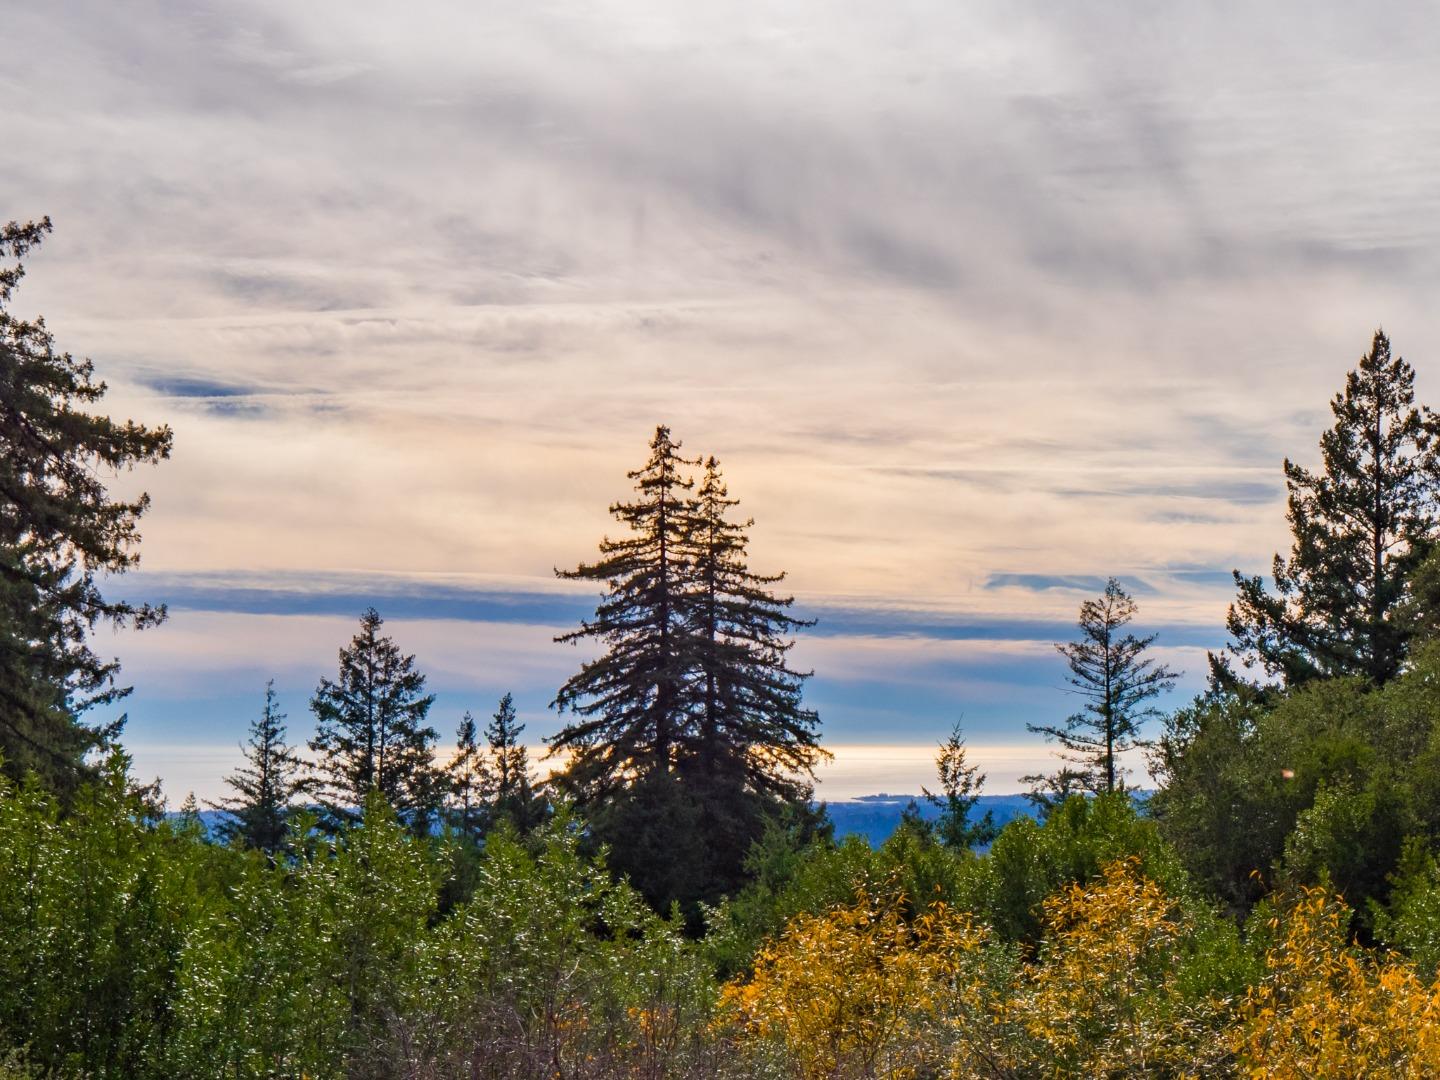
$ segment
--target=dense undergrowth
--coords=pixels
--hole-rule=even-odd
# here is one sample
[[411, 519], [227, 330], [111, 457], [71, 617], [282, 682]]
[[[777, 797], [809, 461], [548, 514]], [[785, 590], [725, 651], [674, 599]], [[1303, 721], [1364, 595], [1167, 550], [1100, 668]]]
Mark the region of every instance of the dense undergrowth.
[[527, 837], [500, 830], [480, 850], [452, 838], [416, 839], [376, 798], [357, 827], [326, 840], [299, 823], [280, 859], [208, 842], [195, 822], [150, 817], [117, 755], [103, 782], [83, 790], [66, 812], [37, 786], [0, 788], [0, 1038], [10, 1054], [0, 1076], [191, 1077], [985, 1077], [1153, 1075], [1424, 1076], [1440, 1071], [1440, 994], [1431, 978], [1440, 926], [1440, 878], [1418, 852], [1390, 904], [1371, 913], [1408, 952], [1359, 945], [1334, 886], [1287, 884], [1269, 893], [1240, 924], [1200, 889], [1158, 827], [1120, 796], [1070, 800], [1043, 822], [1014, 821], [984, 856], [946, 848], [924, 830], [906, 826], [877, 851], [856, 840], [793, 845], [778, 827], [752, 855], [755, 884], [709, 913], [709, 932], [698, 939], [648, 909], [635, 891], [584, 854], [582, 827], [563, 810]]

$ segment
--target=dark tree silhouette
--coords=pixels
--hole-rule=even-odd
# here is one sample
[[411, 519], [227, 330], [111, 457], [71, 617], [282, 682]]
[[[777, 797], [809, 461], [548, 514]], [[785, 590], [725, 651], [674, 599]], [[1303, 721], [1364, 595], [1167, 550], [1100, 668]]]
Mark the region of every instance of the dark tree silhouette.
[[1243, 676], [1230, 662], [1255, 667], [1289, 687], [1333, 676], [1359, 675], [1380, 686], [1394, 677], [1404, 663], [1413, 623], [1395, 615], [1405, 597], [1407, 581], [1434, 546], [1440, 478], [1435, 417], [1427, 408], [1414, 406], [1413, 368], [1400, 357], [1392, 357], [1388, 337], [1377, 330], [1370, 349], [1330, 404], [1335, 423], [1321, 438], [1323, 470], [1317, 475], [1286, 459], [1284, 468], [1289, 495], [1287, 515], [1294, 539], [1290, 559], [1274, 556], [1272, 594], [1259, 576], [1234, 575], [1239, 592], [1226, 621], [1234, 642], [1223, 655], [1211, 657], [1212, 676], [1220, 688], [1232, 688]]
[[101, 660], [86, 643], [99, 622], [143, 628], [163, 621], [165, 609], [104, 599], [98, 587], [98, 575], [121, 573], [138, 563], [138, 520], [150, 504], [145, 494], [128, 501], [111, 500], [104, 481], [138, 463], [153, 463], [168, 457], [173, 437], [168, 427], [150, 428], [85, 412], [105, 395], [106, 384], [94, 380], [92, 363], [58, 351], [43, 319], [21, 320], [8, 309], [10, 299], [25, 270], [19, 262], [51, 229], [48, 217], [37, 223], [0, 225], [0, 258], [16, 261], [0, 268], [0, 763], [12, 778], [32, 770], [54, 789], [68, 790], [92, 772], [85, 756], [110, 744], [124, 720], [95, 726], [80, 719], [87, 709], [121, 699], [130, 691], [115, 684], [118, 662]]
[[425, 677], [416, 669], [414, 656], [403, 655], [390, 638], [379, 633], [384, 621], [372, 607], [361, 616], [359, 634], [339, 654], [338, 680], [322, 679], [310, 703], [317, 720], [317, 733], [308, 746], [317, 754], [316, 777], [328, 823], [333, 827], [356, 821], [370, 791], [378, 791], [416, 832], [425, 832], [443, 794], [443, 778], [431, 759], [431, 748], [439, 735], [424, 723], [435, 697], [424, 693]]
[[1079, 617], [1080, 641], [1055, 645], [1070, 667], [1068, 681], [1085, 703], [1081, 710], [1067, 718], [1062, 726], [1026, 724], [1028, 729], [1060, 742], [1063, 758], [1082, 767], [1079, 776], [1085, 786], [1100, 793], [1123, 789], [1123, 774], [1116, 760], [1119, 753], [1144, 744], [1139, 727], [1160, 713], [1146, 703], [1173, 687], [1178, 674], [1145, 655], [1157, 636], [1139, 637], [1124, 631], [1138, 607], [1113, 576], [1100, 598], [1083, 602]]
[[745, 854], [778, 807], [809, 802], [813, 766], [824, 754], [817, 742], [818, 717], [801, 703], [804, 675], [787, 666], [791, 631], [809, 624], [788, 614], [792, 600], [770, 591], [784, 577], [753, 574], [746, 563], [746, 523], [729, 521], [730, 500], [715, 459], [708, 460], [698, 498], [684, 469], [699, 463], [680, 456], [667, 428], [659, 427], [646, 466], [631, 473], [639, 497], [610, 509], [630, 529], [627, 537], [601, 541], [602, 560], [561, 576], [606, 582], [607, 591], [593, 619], [557, 641], [599, 640], [606, 649], [560, 689], [554, 705], [580, 717], [549, 741], [553, 752], [571, 755], [559, 782], [587, 808], [596, 835], [612, 846], [613, 860], [656, 904], [713, 897], [741, 881]]
[[583, 803], [598, 798], [646, 773], [668, 774], [673, 767], [686, 718], [693, 618], [689, 609], [687, 539], [694, 526], [693, 484], [680, 470], [695, 463], [682, 458], [666, 427], [656, 429], [647, 465], [626, 475], [635, 482], [637, 501], [612, 505], [610, 511], [630, 532], [619, 540], [602, 539], [600, 561], [556, 574], [563, 578], [604, 582], [608, 589], [592, 620], [584, 622], [579, 630], [556, 637], [557, 642], [597, 641], [606, 648], [601, 657], [587, 663], [560, 688], [552, 705], [577, 717], [548, 741], [552, 752], [571, 755], [562, 780]]
[[495, 782], [493, 814], [496, 821], [507, 820], [518, 830], [525, 832], [539, 824], [545, 816], [545, 799], [536, 791], [537, 785], [530, 765], [528, 748], [520, 739], [526, 725], [518, 722], [512, 694], [506, 692], [486, 728], [486, 736]]
[[977, 820], [970, 820], [986, 779], [977, 766], [966, 763], [966, 749], [961, 724], [957, 722], [944, 743], [940, 744], [936, 762], [940, 791], [939, 796], [922, 788], [923, 795], [941, 811], [933, 827], [936, 835], [945, 846], [956, 850], [967, 849], [991, 843], [999, 833], [990, 810]]
[[278, 708], [272, 679], [266, 686], [264, 703], [260, 716], [252, 721], [248, 740], [242, 748], [247, 764], [225, 780], [236, 796], [216, 803], [216, 808], [226, 811], [232, 816], [219, 827], [219, 835], [228, 840], [235, 840], [273, 856], [284, 844], [296, 799], [310, 790], [311, 784], [304, 774], [304, 764], [286, 742], [285, 716]]
[[786, 574], [762, 575], [749, 569], [747, 532], [753, 520], [733, 521], [727, 516], [739, 501], [730, 498], [716, 458], [707, 458], [695, 506], [694, 528], [688, 539], [690, 609], [696, 621], [691, 636], [691, 709], [678, 768], [705, 838], [704, 891], [714, 896], [742, 885], [746, 855], [763, 834], [767, 822], [785, 805], [807, 806], [813, 791], [813, 768], [827, 754], [818, 745], [819, 714], [803, 706], [803, 683], [810, 675], [792, 670], [787, 661], [794, 631], [814, 624], [789, 614], [794, 598], [778, 596], [772, 589]]
[[695, 719], [687, 728], [686, 755], [703, 776], [733, 774], [754, 792], [793, 801], [809, 799], [812, 768], [826, 754], [818, 745], [819, 714], [802, 706], [802, 687], [809, 674], [793, 671], [786, 662], [794, 630], [815, 624], [788, 614], [794, 598], [776, 596], [769, 587], [785, 580], [785, 573], [767, 576], [750, 571], [747, 560], [747, 531], [754, 521], [731, 522], [726, 515], [739, 501], [730, 498], [715, 457], [707, 459], [690, 538], [690, 604], [698, 625], [689, 639], [693, 648]]
[[456, 752], [446, 768], [448, 817], [450, 825], [461, 833], [472, 838], [479, 838], [488, 826], [488, 804], [494, 788], [494, 776], [485, 752], [477, 743], [477, 724], [467, 710], [457, 728]]

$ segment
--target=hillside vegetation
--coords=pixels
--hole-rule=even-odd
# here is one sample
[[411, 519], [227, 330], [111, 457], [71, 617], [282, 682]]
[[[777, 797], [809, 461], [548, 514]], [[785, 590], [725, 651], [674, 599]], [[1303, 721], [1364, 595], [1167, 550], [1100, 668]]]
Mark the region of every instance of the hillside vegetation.
[[[88, 723], [87, 711], [128, 693], [88, 643], [100, 622], [142, 630], [165, 619], [165, 608], [107, 602], [100, 586], [138, 561], [138, 522], [149, 500], [113, 501], [100, 477], [169, 456], [171, 432], [90, 413], [106, 392], [89, 363], [59, 352], [43, 321], [18, 321], [4, 308], [21, 276], [18, 261], [0, 277], [0, 1078], [659, 1078], [1430, 1077], [1440, 1070], [1440, 420], [1413, 402], [1413, 372], [1380, 333], [1334, 400], [1317, 472], [1286, 462], [1292, 549], [1266, 578], [1237, 574], [1227, 650], [1212, 656], [1207, 691], [1177, 711], [1156, 711], [1177, 677], [1131, 627], [1140, 609], [1115, 577], [1079, 610], [1076, 640], [1059, 643], [1079, 709], [1030, 726], [1059, 747], [1059, 770], [1030, 778], [1033, 814], [996, 821], [958, 726], [937, 749], [935, 786], [879, 847], [836, 831], [814, 798], [814, 769], [827, 755], [788, 651], [805, 627], [774, 574], [750, 568], [747, 531], [714, 456], [689, 458], [661, 425], [595, 562], [561, 572], [601, 592], [594, 617], [557, 639], [591, 648], [552, 702], [563, 722], [549, 743], [565, 767], [540, 784], [508, 692], [483, 728], [467, 712], [448, 753], [439, 753], [425, 674], [370, 608], [309, 701], [316, 733], [300, 753], [268, 688], [213, 837], [193, 796], [176, 816], [132, 776], [119, 724]], [[0, 255], [19, 260], [49, 229], [47, 222], [0, 229]], [[1131, 750], [1147, 752], [1156, 788], [1141, 800], [1122, 764]]]

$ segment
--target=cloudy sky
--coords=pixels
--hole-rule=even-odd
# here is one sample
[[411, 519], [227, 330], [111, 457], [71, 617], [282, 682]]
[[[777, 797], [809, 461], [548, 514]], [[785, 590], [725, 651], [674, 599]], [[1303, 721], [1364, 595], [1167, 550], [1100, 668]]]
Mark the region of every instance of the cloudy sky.
[[1221, 644], [1231, 567], [1258, 573], [1286, 543], [1281, 458], [1313, 462], [1328, 400], [1380, 324], [1417, 368], [1421, 399], [1439, 401], [1440, 19], [1428, 5], [870, 2], [610, 3], [51, 2], [6, 11], [7, 62], [0, 69], [0, 219], [52, 216], [56, 232], [32, 258], [15, 310], [45, 315], [63, 347], [96, 360], [113, 414], [174, 426], [174, 460], [116, 483], [152, 492], [140, 571], [111, 589], [171, 604], [162, 629], [102, 641], [135, 685], [127, 737], [139, 773], [212, 797], [273, 675], [297, 739], [310, 733], [306, 698], [371, 602], [431, 677], [441, 731], [513, 689], [535, 741], [558, 727], [545, 705], [582, 655], [550, 641], [594, 604], [551, 573], [591, 556], [657, 422], [668, 423], [689, 451], [717, 454], [750, 516], [756, 568], [787, 570], [803, 611], [821, 620], [796, 649], [837, 759], [822, 794], [915, 788], [928, 777], [928, 750], [960, 715], [996, 791], [1046, 763], [1047, 749], [1023, 728], [1072, 711], [1052, 642], [1070, 637], [1078, 605], [1114, 573], [1131, 587], [1169, 662], [1188, 671], [1177, 698], [1199, 687], [1205, 648]]

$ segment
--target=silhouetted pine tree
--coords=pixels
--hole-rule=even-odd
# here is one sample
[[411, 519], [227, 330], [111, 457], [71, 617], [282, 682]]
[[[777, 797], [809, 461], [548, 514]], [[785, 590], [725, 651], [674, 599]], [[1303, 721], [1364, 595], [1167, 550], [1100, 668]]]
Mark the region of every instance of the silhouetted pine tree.
[[794, 598], [777, 596], [769, 587], [783, 581], [786, 574], [760, 575], [748, 569], [746, 532], [754, 521], [731, 522], [726, 515], [739, 501], [730, 498], [715, 457], [708, 458], [695, 509], [695, 526], [690, 538], [692, 608], [698, 623], [693, 636], [696, 720], [689, 728], [686, 751], [702, 775], [739, 774], [753, 791], [791, 801], [809, 799], [812, 767], [826, 754], [818, 745], [819, 714], [802, 706], [802, 686], [809, 673], [797, 673], [786, 664], [794, 630], [815, 624], [788, 614]]
[[226, 841], [235, 840], [273, 856], [283, 846], [296, 799], [312, 787], [303, 774], [304, 764], [285, 742], [285, 715], [278, 710], [273, 680], [266, 684], [264, 705], [260, 716], [252, 721], [248, 740], [242, 748], [247, 764], [225, 779], [226, 784], [236, 792], [236, 797], [220, 801], [215, 808], [227, 811], [232, 817], [220, 825], [217, 831]]
[[[114, 683], [119, 663], [100, 659], [87, 643], [98, 623], [143, 628], [163, 621], [165, 608], [104, 599], [97, 584], [101, 575], [121, 573], [138, 563], [138, 520], [150, 503], [147, 495], [114, 501], [106, 490], [105, 480], [138, 464], [156, 462], [169, 456], [172, 438], [169, 427], [150, 428], [86, 412], [106, 394], [105, 383], [94, 381], [92, 363], [59, 351], [43, 319], [19, 320], [6, 307], [24, 272], [20, 263], [0, 267], [0, 768], [13, 779], [33, 770], [49, 787], [66, 792], [96, 771], [85, 763], [87, 754], [110, 743], [123, 721], [91, 726], [80, 719], [87, 708], [113, 702], [130, 692]], [[37, 223], [0, 225], [0, 258], [20, 260], [51, 230], [48, 218]]]
[[506, 692], [486, 729], [486, 738], [494, 781], [492, 813], [495, 820], [508, 820], [521, 832], [527, 831], [539, 823], [543, 815], [542, 800], [537, 796], [526, 744], [519, 741], [525, 725], [518, 722], [512, 694]]
[[595, 800], [647, 773], [670, 774], [686, 724], [693, 629], [685, 545], [694, 523], [693, 484], [680, 470], [696, 463], [683, 458], [667, 427], [657, 427], [647, 465], [626, 475], [635, 482], [636, 501], [612, 505], [609, 512], [628, 527], [629, 535], [600, 542], [600, 561], [556, 574], [563, 578], [604, 582], [608, 589], [592, 620], [584, 622], [579, 630], [556, 637], [557, 642], [597, 641], [606, 649], [600, 657], [587, 663], [560, 688], [552, 705], [577, 717], [548, 741], [552, 751], [571, 755], [562, 782], [583, 803]]
[[206, 829], [200, 814], [198, 803], [193, 790], [188, 793], [175, 818], [174, 825], [177, 832], [195, 839], [204, 839], [206, 835]]
[[447, 779], [449, 820], [451, 827], [472, 838], [479, 838], [487, 830], [489, 802], [495, 785], [494, 777], [485, 753], [477, 741], [477, 724], [467, 710], [457, 729], [456, 751], [446, 769]]
[[1294, 539], [1290, 559], [1274, 556], [1274, 594], [1267, 590], [1261, 578], [1234, 574], [1239, 593], [1226, 622], [1234, 641], [1224, 655], [1211, 657], [1212, 674], [1220, 687], [1234, 686], [1241, 674], [1232, 670], [1229, 659], [1256, 666], [1289, 686], [1332, 676], [1359, 675], [1380, 686], [1397, 674], [1406, 656], [1411, 622], [1394, 616], [1405, 595], [1407, 580], [1431, 550], [1435, 537], [1440, 474], [1435, 437], [1437, 421], [1428, 409], [1414, 406], [1413, 369], [1401, 358], [1391, 356], [1388, 338], [1377, 330], [1369, 350], [1330, 405], [1336, 422], [1321, 438], [1323, 471], [1317, 475], [1286, 459], [1284, 467], [1289, 495], [1287, 515]]
[[788, 614], [794, 598], [777, 596], [770, 587], [784, 580], [785, 574], [761, 575], [748, 568], [746, 532], [754, 520], [730, 521], [727, 515], [739, 502], [730, 498], [716, 458], [707, 458], [689, 541], [691, 608], [697, 621], [692, 639], [692, 709], [679, 768], [697, 805], [708, 850], [710, 892], [724, 892], [740, 884], [745, 856], [780, 803], [809, 804], [814, 766], [826, 754], [818, 745], [819, 715], [802, 704], [802, 686], [809, 674], [793, 671], [786, 662], [794, 630], [814, 624]]
[[985, 780], [978, 766], [968, 764], [962, 726], [957, 722], [945, 742], [940, 745], [936, 760], [940, 794], [936, 795], [922, 787], [923, 795], [941, 811], [933, 826], [935, 834], [945, 846], [958, 850], [980, 846], [993, 842], [999, 831], [989, 810], [977, 821], [970, 820]]
[[611, 845], [613, 862], [657, 905], [712, 897], [738, 883], [745, 854], [777, 808], [808, 801], [812, 766], [824, 754], [816, 742], [817, 715], [800, 703], [804, 676], [786, 665], [790, 631], [808, 624], [789, 615], [790, 598], [777, 597], [768, 588], [783, 578], [754, 575], [745, 563], [745, 525], [726, 520], [731, 501], [712, 458], [698, 500], [681, 469], [699, 463], [681, 458], [667, 428], [659, 427], [646, 466], [630, 474], [640, 498], [610, 508], [631, 530], [626, 538], [601, 542], [602, 560], [561, 576], [604, 581], [609, 589], [593, 620], [559, 641], [599, 639], [607, 651], [563, 686], [554, 703], [581, 716], [549, 741], [553, 751], [568, 751], [573, 757], [559, 781], [586, 806], [595, 836]]
[[667, 427], [657, 427], [646, 465], [626, 475], [635, 482], [636, 500], [611, 506], [611, 513], [628, 527], [628, 535], [600, 542], [600, 561], [557, 573], [562, 577], [603, 582], [608, 587], [593, 620], [584, 622], [579, 630], [555, 639], [562, 642], [598, 641], [606, 650], [560, 687], [553, 705], [578, 717], [549, 740], [551, 753], [569, 753], [569, 762], [556, 780], [558, 787], [574, 797], [589, 820], [593, 840], [610, 845], [612, 868], [628, 876], [658, 908], [695, 893], [700, 840], [691, 824], [693, 804], [674, 772], [689, 720], [694, 621], [690, 608], [688, 540], [694, 525], [693, 483], [681, 470], [696, 463], [681, 457]]
[[1156, 634], [1143, 638], [1123, 632], [1138, 608], [1115, 578], [1109, 579], [1102, 597], [1082, 603], [1079, 622], [1081, 641], [1055, 645], [1070, 668], [1069, 682], [1086, 703], [1060, 726], [1026, 724], [1028, 729], [1060, 742], [1063, 758], [1082, 767], [1079, 775], [1088, 788], [1099, 793], [1123, 789], [1123, 777], [1116, 755], [1143, 744], [1139, 725], [1159, 713], [1146, 703], [1173, 687], [1177, 674], [1144, 654], [1156, 639]]
[[322, 679], [310, 703], [317, 720], [317, 733], [308, 745], [319, 757], [314, 767], [328, 824], [333, 827], [357, 820], [369, 792], [377, 790], [416, 832], [425, 832], [443, 794], [443, 779], [431, 759], [431, 748], [439, 734], [424, 724], [435, 697], [424, 693], [425, 677], [416, 669], [414, 656], [403, 656], [390, 638], [379, 633], [383, 620], [373, 607], [361, 616], [360, 630], [349, 647], [340, 649], [338, 680]]

